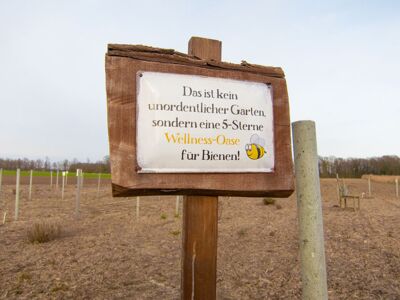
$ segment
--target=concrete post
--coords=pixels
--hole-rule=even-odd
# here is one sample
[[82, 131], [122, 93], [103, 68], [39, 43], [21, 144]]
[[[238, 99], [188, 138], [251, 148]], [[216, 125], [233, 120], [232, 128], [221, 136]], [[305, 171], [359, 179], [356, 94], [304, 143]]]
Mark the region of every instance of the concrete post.
[[313, 300], [322, 300], [327, 299], [327, 281], [325, 259], [322, 212], [320, 186], [318, 167], [318, 159], [316, 139], [315, 124], [313, 121], [300, 121], [292, 123], [295, 163], [296, 187], [299, 227], [300, 251], [301, 263], [302, 285], [302, 299]]
[[15, 218], [14, 216], [15, 221], [17, 221], [19, 216], [19, 206], [20, 188], [20, 169], [17, 169], [16, 178], [16, 187], [15, 210]]

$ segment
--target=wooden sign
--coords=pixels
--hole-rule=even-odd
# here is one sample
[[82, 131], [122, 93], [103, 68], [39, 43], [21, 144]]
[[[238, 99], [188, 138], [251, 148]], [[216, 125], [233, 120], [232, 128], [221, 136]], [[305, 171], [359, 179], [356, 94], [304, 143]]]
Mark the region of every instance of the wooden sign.
[[162, 195], [171, 194], [235, 196], [263, 196], [288, 197], [294, 190], [288, 97], [284, 74], [281, 68], [252, 65], [245, 62], [239, 65], [204, 59], [170, 50], [142, 46], [109, 44], [106, 59], [106, 70], [111, 171], [114, 196]]

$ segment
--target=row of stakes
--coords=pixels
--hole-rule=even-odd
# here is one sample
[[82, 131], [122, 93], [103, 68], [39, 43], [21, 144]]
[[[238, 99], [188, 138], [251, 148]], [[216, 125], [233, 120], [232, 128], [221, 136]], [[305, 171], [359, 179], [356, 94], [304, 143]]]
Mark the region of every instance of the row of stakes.
[[[80, 215], [80, 203], [81, 191], [83, 187], [83, 181], [84, 179], [82, 169], [77, 169], [76, 174], [77, 178], [76, 191], [76, 195], [75, 218], [79, 219]], [[16, 174], [16, 180], [15, 203], [15, 209], [14, 220], [17, 221], [19, 217], [20, 186], [20, 169], [17, 169]], [[68, 183], [68, 171], [62, 171], [61, 195], [61, 199], [64, 200], [64, 195], [65, 187]], [[32, 169], [30, 172], [29, 185], [28, 196], [28, 200], [32, 200], [33, 171]], [[179, 217], [179, 212], [180, 204], [183, 200], [183, 196], [176, 196], [176, 202], [175, 215]], [[140, 210], [140, 197], [136, 197], [136, 218], [139, 218]], [[96, 198], [98, 198], [100, 193], [101, 179], [101, 174], [98, 174], [98, 180]], [[57, 190], [59, 187], [59, 172], [57, 169], [56, 176], [56, 181], [55, 185]], [[0, 169], [0, 195], [1, 197], [2, 181], [3, 169]], [[53, 186], [53, 173], [51, 170], [50, 175], [50, 188], [54, 187]], [[7, 212], [5, 212], [3, 216], [3, 224], [5, 223]]]
[[[399, 184], [397, 176], [394, 181], [395, 185], [395, 190], [396, 198], [400, 197], [399, 196]], [[371, 186], [371, 175], [369, 175], [368, 178], [368, 197], [372, 197]], [[338, 180], [338, 175], [337, 178]]]
[[[75, 217], [79, 219], [80, 196], [83, 185], [83, 174], [82, 169], [77, 169], [76, 174], [77, 178], [76, 193], [76, 202]], [[20, 169], [17, 169], [16, 174], [15, 204], [15, 209], [14, 220], [17, 221], [19, 217], [20, 188]], [[64, 197], [65, 187], [68, 183], [68, 171], [62, 171], [61, 198], [63, 201]], [[28, 195], [28, 200], [32, 200], [33, 173], [33, 169], [30, 173]], [[99, 172], [98, 177], [97, 191], [96, 198], [98, 198], [100, 193], [101, 179], [101, 175]], [[1, 196], [2, 186], [3, 169], [0, 169], [0, 196]], [[57, 190], [59, 187], [59, 172], [57, 169], [56, 176], [56, 181], [55, 185]], [[53, 173], [51, 170], [50, 175], [50, 188], [54, 187], [53, 186]], [[3, 224], [5, 223], [7, 212], [5, 212], [3, 216]], [[0, 202], [2, 201], [0, 197]]]
[[[80, 196], [83, 185], [83, 181], [84, 179], [82, 169], [77, 169], [76, 174], [77, 178], [76, 193], [76, 200], [75, 217], [79, 219], [80, 213]], [[15, 214], [14, 218], [17, 222], [19, 215], [20, 184], [20, 169], [17, 169], [16, 176], [15, 209]], [[64, 197], [65, 186], [68, 184], [68, 171], [61, 171], [62, 177], [61, 198], [63, 201]], [[33, 199], [32, 198], [33, 169], [30, 172], [28, 199], [29, 200]], [[175, 215], [178, 216], [179, 214], [179, 207], [182, 200], [183, 196], [176, 196], [176, 204]], [[140, 208], [140, 197], [136, 197], [136, 217], [139, 218]], [[100, 190], [101, 182], [101, 174], [98, 174], [98, 179], [96, 199], [97, 197], [98, 199]], [[398, 177], [395, 180], [395, 189], [396, 197], [399, 198], [399, 194]], [[371, 175], [368, 178], [368, 196], [371, 197]], [[1, 196], [2, 185], [2, 181], [3, 169], [0, 169], [0, 194]], [[56, 190], [59, 186], [59, 170], [57, 170], [56, 175]], [[50, 175], [50, 189], [53, 185], [53, 173], [51, 170]], [[3, 224], [5, 223], [6, 215], [5, 211], [3, 218]]]

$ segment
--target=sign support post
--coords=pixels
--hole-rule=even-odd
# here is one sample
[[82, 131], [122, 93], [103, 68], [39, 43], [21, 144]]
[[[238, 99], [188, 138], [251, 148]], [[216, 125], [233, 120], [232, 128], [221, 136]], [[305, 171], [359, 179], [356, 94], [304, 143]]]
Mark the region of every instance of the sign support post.
[[[185, 196], [183, 202], [182, 268], [181, 283], [181, 299], [216, 299], [216, 279], [217, 257], [217, 234], [218, 212], [218, 196]], [[193, 55], [203, 59], [212, 59], [216, 61], [221, 61], [221, 42], [216, 40], [193, 37], [189, 41], [189, 55]]]

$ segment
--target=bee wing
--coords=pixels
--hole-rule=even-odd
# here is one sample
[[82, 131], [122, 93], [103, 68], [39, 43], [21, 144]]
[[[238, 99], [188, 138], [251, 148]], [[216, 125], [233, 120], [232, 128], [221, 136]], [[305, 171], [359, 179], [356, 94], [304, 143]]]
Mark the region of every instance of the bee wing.
[[262, 146], [263, 148], [265, 145], [265, 140], [259, 137], [258, 144]]
[[258, 142], [260, 138], [257, 134], [253, 134], [250, 139], [250, 143], [253, 144], [258, 144]]

